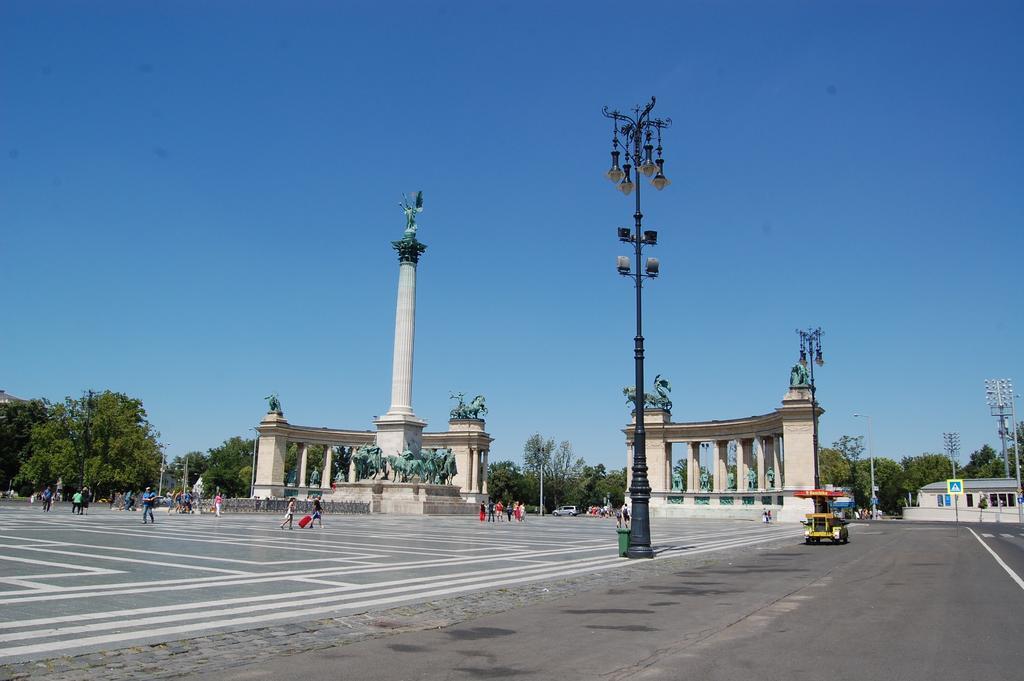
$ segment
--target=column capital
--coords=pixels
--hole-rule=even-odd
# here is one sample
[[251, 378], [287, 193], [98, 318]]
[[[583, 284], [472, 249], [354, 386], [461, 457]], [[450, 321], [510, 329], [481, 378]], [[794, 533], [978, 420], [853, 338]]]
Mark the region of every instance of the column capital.
[[408, 262], [413, 264], [417, 264], [420, 257], [425, 251], [427, 246], [418, 240], [412, 235], [396, 241], [392, 241], [392, 246], [398, 252], [400, 264]]

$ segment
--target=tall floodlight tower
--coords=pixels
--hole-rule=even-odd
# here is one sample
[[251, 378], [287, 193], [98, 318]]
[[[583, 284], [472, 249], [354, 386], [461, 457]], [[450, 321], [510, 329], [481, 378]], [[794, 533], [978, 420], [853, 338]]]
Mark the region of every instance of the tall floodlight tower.
[[[999, 433], [1001, 440], [1001, 446], [1007, 478], [1010, 478], [1009, 463], [1006, 438], [1011, 434], [1014, 451], [1017, 488], [1017, 502], [1019, 521], [1024, 525], [1024, 510], [1019, 503], [1022, 492], [1019, 453], [1019, 448], [1016, 438], [1015, 398], [1013, 384], [1011, 379], [993, 379], [985, 381], [987, 402], [990, 407], [990, 413], [999, 419]], [[1007, 416], [1012, 416], [1012, 433], [1007, 427]]]
[[956, 479], [957, 473], [957, 467], [956, 463], [959, 455], [960, 447], [960, 434], [957, 432], [945, 432], [943, 435], [944, 448], [947, 455], [950, 459], [952, 464], [952, 477]]
[[414, 452], [420, 449], [425, 422], [415, 416], [412, 406], [412, 386], [415, 322], [416, 276], [418, 261], [427, 247], [417, 239], [416, 217], [423, 209], [423, 194], [421, 190], [410, 197], [403, 197], [403, 202], [399, 204], [405, 213], [406, 225], [403, 237], [391, 243], [399, 257], [399, 274], [395, 326], [391, 400], [391, 405], [387, 413], [375, 420], [377, 431], [376, 443], [385, 455], [400, 454], [407, 446]]

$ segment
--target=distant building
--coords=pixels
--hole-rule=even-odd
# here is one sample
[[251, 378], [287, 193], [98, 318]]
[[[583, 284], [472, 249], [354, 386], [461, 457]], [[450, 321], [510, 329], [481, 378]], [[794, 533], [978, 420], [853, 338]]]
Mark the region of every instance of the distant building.
[[4, 390], [0, 389], [0, 404], [21, 403], [28, 402], [28, 400], [22, 399], [5, 392]]
[[[964, 493], [957, 499], [947, 493], [947, 485], [945, 480], [930, 483], [919, 490], [917, 497], [918, 506], [904, 508], [904, 520], [935, 520], [952, 521], [959, 515], [960, 519], [972, 522], [998, 520], [1015, 523], [1019, 515], [1017, 507], [1019, 494], [1016, 480], [1011, 478], [965, 478], [964, 483]], [[984, 497], [986, 504], [983, 510], [981, 501]]]

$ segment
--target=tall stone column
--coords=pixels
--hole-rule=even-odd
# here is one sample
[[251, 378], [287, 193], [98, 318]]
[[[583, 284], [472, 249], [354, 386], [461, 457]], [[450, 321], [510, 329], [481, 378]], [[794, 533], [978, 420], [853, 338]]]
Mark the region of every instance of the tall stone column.
[[471, 472], [470, 470], [469, 488], [471, 492], [479, 492], [479, 460], [478, 451], [474, 448], [470, 448]]
[[481, 459], [481, 471], [480, 475], [481, 479], [481, 493], [486, 494], [488, 493], [487, 477], [488, 469], [488, 456], [489, 452], [487, 450], [483, 450], [480, 455]]
[[687, 479], [687, 491], [692, 492], [697, 492], [699, 488], [700, 462], [700, 444], [699, 440], [688, 443], [689, 447], [688, 472]]
[[727, 470], [728, 448], [729, 441], [725, 440], [721, 440], [715, 442], [714, 492], [724, 492], [727, 485]]
[[333, 478], [332, 460], [333, 452], [333, 448], [329, 445], [325, 445], [323, 465], [321, 472], [321, 476], [320, 487], [323, 489], [330, 488]]
[[757, 451], [756, 454], [757, 476], [757, 487], [760, 491], [765, 489], [765, 472], [764, 439], [761, 435], [756, 438]]
[[747, 439], [737, 439], [737, 490], [740, 492], [748, 492], [747, 472], [749, 468], [749, 455], [752, 441]]
[[307, 467], [308, 445], [304, 443], [299, 445], [300, 449], [299, 456], [299, 478], [298, 476], [297, 486], [302, 487], [306, 486]]
[[416, 239], [415, 231], [407, 229], [405, 238], [391, 243], [399, 255], [399, 276], [396, 309], [393, 360], [391, 406], [386, 414], [376, 419], [377, 433], [376, 442], [385, 456], [400, 454], [408, 445], [412, 451], [420, 450], [425, 422], [415, 416], [412, 406], [412, 387], [415, 323], [416, 279], [418, 260], [427, 247]]
[[765, 451], [766, 471], [766, 485], [767, 483], [767, 470], [771, 468], [774, 478], [766, 489], [776, 489], [778, 481], [778, 472], [775, 467], [774, 444], [774, 437], [769, 435], [763, 437], [763, 443]]
[[782, 436], [777, 434], [773, 436], [775, 457], [777, 468], [776, 467], [778, 484], [777, 485], [780, 489], [784, 488], [785, 481], [784, 468], [784, 456]]

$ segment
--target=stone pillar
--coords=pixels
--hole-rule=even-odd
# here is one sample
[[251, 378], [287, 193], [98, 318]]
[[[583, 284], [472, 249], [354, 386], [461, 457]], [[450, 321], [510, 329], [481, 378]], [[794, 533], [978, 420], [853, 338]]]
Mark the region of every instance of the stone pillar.
[[471, 446], [470, 451], [471, 468], [469, 480], [469, 490], [474, 493], [479, 492], [479, 459], [477, 450]]
[[777, 434], [773, 436], [777, 478], [777, 485], [779, 489], [783, 489], [785, 484], [784, 465], [784, 457], [782, 436]]
[[813, 417], [811, 403], [810, 388], [794, 387], [789, 390], [783, 400], [783, 407], [779, 409], [783, 417], [783, 434], [786, 462], [786, 489], [812, 489], [814, 485], [813, 445]]
[[381, 448], [384, 456], [399, 455], [408, 445], [412, 451], [420, 450], [422, 441], [422, 433], [426, 423], [415, 416], [412, 407], [412, 388], [415, 320], [416, 270], [418, 259], [426, 247], [411, 236], [392, 243], [399, 254], [400, 262], [395, 324], [391, 405], [387, 413], [376, 420], [377, 432], [376, 444]]
[[749, 468], [749, 454], [752, 441], [748, 439], [737, 439], [737, 490], [740, 492], [748, 492], [747, 477], [747, 472]]
[[691, 492], [695, 492], [699, 491], [700, 459], [700, 441], [693, 441], [688, 443], [689, 449], [687, 484], [687, 491]]
[[413, 415], [413, 410], [411, 405], [415, 324], [416, 282], [416, 273], [417, 263], [403, 260], [400, 264], [395, 326], [391, 405], [387, 413]]
[[728, 448], [729, 441], [725, 440], [720, 440], [715, 442], [714, 489], [715, 493], [724, 491], [727, 484], [727, 470]]
[[255, 484], [253, 494], [262, 498], [282, 495], [285, 475], [284, 466], [287, 453], [287, 437], [280, 431], [279, 427], [289, 425], [282, 415], [274, 413], [268, 413], [260, 424], [256, 468]]
[[488, 470], [488, 456], [489, 452], [487, 450], [483, 450], [480, 455], [481, 459], [481, 471], [480, 475], [481, 479], [481, 493], [486, 494], [488, 493], [487, 477]]
[[306, 486], [308, 447], [307, 443], [301, 443], [299, 446], [299, 474], [297, 484], [297, 486], [302, 487]]
[[321, 474], [320, 488], [325, 489], [330, 488], [331, 484], [333, 481], [333, 471], [332, 466], [333, 448], [329, 445], [325, 445], [324, 459]]
[[757, 486], [758, 490], [765, 490], [765, 472], [764, 439], [762, 436], [757, 436], [756, 441], [757, 449], [756, 454], [757, 476]]

